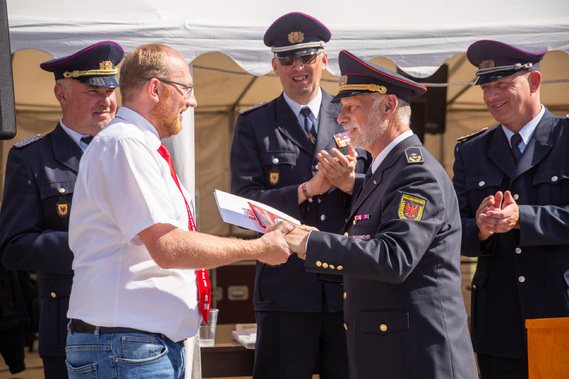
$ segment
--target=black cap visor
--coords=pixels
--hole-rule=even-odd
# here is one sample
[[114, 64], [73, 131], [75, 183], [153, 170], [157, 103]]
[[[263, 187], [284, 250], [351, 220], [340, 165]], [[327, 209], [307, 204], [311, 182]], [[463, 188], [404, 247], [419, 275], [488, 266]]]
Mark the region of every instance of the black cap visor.
[[340, 103], [341, 99], [344, 98], [356, 96], [371, 94], [377, 92], [369, 91], [343, 91], [339, 93], [330, 101], [333, 103]]
[[497, 81], [513, 75], [521, 71], [521, 70], [507, 70], [509, 71], [504, 71], [478, 76], [474, 83], [474, 85], [480, 85], [489, 83]]
[[318, 52], [323, 49], [317, 48], [303, 48], [301, 49], [288, 51], [278, 52], [280, 53], [275, 53], [275, 57], [278, 58], [289, 58], [307, 55], [314, 55], [318, 53]]
[[98, 87], [115, 88], [119, 87], [119, 83], [114, 75], [105, 75], [103, 76], [85, 76], [79, 77], [74, 79], [82, 83], [89, 85]]

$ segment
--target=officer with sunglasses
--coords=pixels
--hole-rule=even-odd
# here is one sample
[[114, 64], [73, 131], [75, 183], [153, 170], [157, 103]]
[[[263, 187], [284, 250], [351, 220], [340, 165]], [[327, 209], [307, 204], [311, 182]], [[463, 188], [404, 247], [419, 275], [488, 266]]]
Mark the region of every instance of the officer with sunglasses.
[[[280, 17], [266, 31], [263, 42], [275, 53], [271, 64], [283, 87], [283, 94], [270, 102], [261, 104], [241, 113], [237, 120], [231, 154], [231, 191], [235, 194], [268, 204], [296, 218], [305, 224], [330, 232], [341, 232], [348, 214], [355, 182], [361, 180], [371, 160], [364, 150], [349, 152], [342, 135], [344, 128], [336, 121], [342, 106], [330, 103], [333, 97], [320, 88], [321, 76], [327, 64], [327, 55], [323, 48], [331, 37], [330, 31], [320, 22], [311, 16], [295, 12]], [[254, 296], [253, 300], [257, 324], [257, 337], [253, 378], [311, 378], [316, 366], [322, 379], [348, 377], [346, 341], [343, 321], [341, 284], [321, 281], [317, 275], [305, 271], [304, 262], [294, 254], [285, 264], [275, 267], [257, 261]], [[322, 167], [318, 160], [324, 157], [328, 158], [326, 167]]]

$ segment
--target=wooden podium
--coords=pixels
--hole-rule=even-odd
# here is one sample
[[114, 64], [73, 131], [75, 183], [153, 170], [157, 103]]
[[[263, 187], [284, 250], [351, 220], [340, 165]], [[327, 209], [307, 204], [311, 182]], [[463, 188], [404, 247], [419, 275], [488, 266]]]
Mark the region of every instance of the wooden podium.
[[528, 351], [529, 379], [538, 379], [569, 378], [569, 318], [550, 318], [548, 319], [527, 319], [526, 324], [528, 339]]

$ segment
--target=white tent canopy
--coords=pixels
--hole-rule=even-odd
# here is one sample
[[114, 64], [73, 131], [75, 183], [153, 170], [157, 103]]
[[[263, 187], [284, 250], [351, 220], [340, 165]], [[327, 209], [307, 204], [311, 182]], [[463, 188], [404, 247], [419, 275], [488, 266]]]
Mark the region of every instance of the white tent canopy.
[[[452, 166], [452, 148], [457, 137], [496, 124], [485, 109], [479, 88], [470, 86], [476, 69], [465, 60], [464, 52], [471, 43], [480, 39], [493, 39], [515, 44], [547, 46], [550, 50], [541, 66], [544, 80], [552, 83], [542, 86], [542, 102], [557, 114], [569, 113], [569, 0], [502, 0], [471, 2], [443, 0], [394, 2], [362, 0], [320, 2], [309, 0], [294, 8], [289, 3], [254, 0], [235, 1], [143, 0], [118, 0], [108, 3], [81, 2], [76, 0], [7, 0], [8, 18], [13, 65], [18, 131], [15, 141], [32, 134], [49, 132], [59, 120], [59, 106], [53, 95], [53, 76], [39, 69], [41, 61], [70, 54], [98, 41], [109, 40], [118, 42], [127, 52], [144, 43], [164, 43], [181, 52], [192, 66], [198, 106], [194, 112], [186, 111], [184, 135], [172, 142], [178, 172], [189, 189], [194, 188], [194, 172], [200, 230], [218, 235], [233, 232], [218, 216], [212, 193], [214, 188], [229, 191], [229, 152], [235, 118], [238, 110], [278, 96], [282, 90], [278, 78], [271, 74], [271, 51], [261, 42], [266, 28], [281, 15], [294, 11], [307, 13], [322, 21], [332, 32], [332, 39], [326, 46], [329, 58], [328, 72], [324, 74], [322, 87], [330, 93], [337, 92], [338, 52], [343, 49], [393, 70], [400, 69], [415, 77], [428, 77], [445, 62], [449, 67], [447, 102], [447, 130], [445, 134], [426, 136], [425, 145], [438, 158], [449, 173]], [[12, 140], [4, 143], [3, 163]]]
[[472, 2], [447, 0], [393, 2], [361, 0], [341, 1], [305, 1], [301, 7], [293, 7], [287, 2], [274, 3], [261, 0], [229, 1], [147, 0], [119, 0], [109, 3], [86, 3], [75, 0], [7, 0], [12, 52], [24, 49], [38, 49], [57, 57], [69, 54], [96, 41], [111, 40], [118, 42], [128, 51], [143, 43], [162, 42], [182, 52], [189, 62], [207, 52], [220, 52], [229, 56], [252, 75], [265, 75], [271, 71], [270, 52], [262, 42], [262, 37], [268, 25], [284, 13], [299, 11], [313, 15], [327, 25], [332, 32], [332, 39], [327, 48], [331, 61], [330, 71], [337, 76], [339, 70], [335, 64], [339, 50], [346, 49], [366, 59], [387, 57], [408, 74], [419, 77], [429, 76], [450, 57], [465, 51], [469, 44], [478, 39], [493, 39], [516, 44], [545, 45], [551, 50], [562, 50], [569, 54], [569, 2], [562, 0], [504, 0]]

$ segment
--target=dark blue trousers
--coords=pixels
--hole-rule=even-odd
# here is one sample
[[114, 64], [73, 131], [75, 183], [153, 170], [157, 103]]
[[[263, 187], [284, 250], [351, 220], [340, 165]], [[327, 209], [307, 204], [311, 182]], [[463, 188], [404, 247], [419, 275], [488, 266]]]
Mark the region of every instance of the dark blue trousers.
[[330, 313], [326, 310], [322, 312], [278, 312], [256, 311], [257, 327], [257, 340], [255, 350], [255, 360], [253, 378], [258, 379], [270, 378], [275, 379], [311, 379], [316, 369], [322, 379], [348, 379], [348, 367], [345, 331], [343, 325], [343, 312], [337, 312]]

